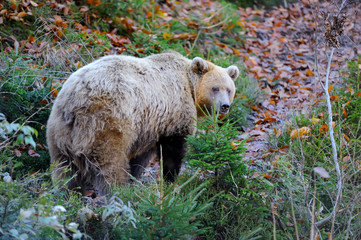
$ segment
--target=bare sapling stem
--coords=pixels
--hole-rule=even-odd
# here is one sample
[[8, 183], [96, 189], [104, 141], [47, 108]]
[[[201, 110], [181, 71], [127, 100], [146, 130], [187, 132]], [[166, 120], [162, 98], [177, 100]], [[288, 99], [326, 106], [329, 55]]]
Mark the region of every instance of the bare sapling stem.
[[333, 209], [330, 215], [327, 217], [315, 223], [315, 226], [320, 227], [321, 227], [327, 223], [332, 219], [333, 219], [340, 201], [342, 193], [342, 179], [340, 167], [338, 162], [336, 141], [334, 137], [333, 124], [332, 109], [330, 97], [328, 89], [329, 87], [329, 79], [331, 64], [332, 59], [335, 48], [332, 47], [328, 62], [324, 87], [325, 94], [326, 98], [328, 113], [328, 117], [329, 135], [331, 142], [332, 150], [332, 154], [335, 168], [337, 177], [337, 188], [338, 190], [335, 203], [334, 204]]
[[[343, 26], [344, 22], [339, 16], [347, 0], [343, 0], [336, 15], [333, 19], [333, 23], [329, 21], [326, 25], [326, 31], [325, 36], [327, 41], [331, 47], [331, 51], [328, 60], [325, 81], [323, 88], [324, 88], [325, 96], [327, 104], [329, 136], [331, 141], [333, 161], [337, 177], [337, 195], [333, 207], [331, 214], [327, 217], [315, 223], [313, 227], [321, 227], [328, 223], [332, 219], [334, 223], [338, 206], [340, 202], [342, 194], [342, 176], [339, 163], [338, 164], [337, 147], [336, 142], [334, 136], [333, 124], [332, 107], [329, 92], [329, 77], [330, 75], [332, 58], [336, 47], [340, 46], [337, 38], [341, 36], [343, 32]], [[333, 228], [331, 228], [331, 237], [333, 234]]]

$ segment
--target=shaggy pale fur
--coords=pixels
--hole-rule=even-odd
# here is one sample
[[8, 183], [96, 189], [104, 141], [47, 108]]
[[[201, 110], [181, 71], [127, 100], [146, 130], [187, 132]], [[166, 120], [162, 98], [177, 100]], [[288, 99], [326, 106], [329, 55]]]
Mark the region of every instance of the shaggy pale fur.
[[[80, 69], [71, 75], [64, 85], [55, 102], [47, 126], [47, 137], [51, 158], [51, 162], [57, 164], [55, 177], [62, 178], [76, 175], [69, 183], [70, 188], [81, 186], [83, 192], [87, 189], [93, 188], [100, 194], [106, 193], [108, 184], [113, 183], [125, 183], [129, 178], [129, 171], [137, 177], [150, 160], [159, 153], [161, 144], [166, 172], [178, 173], [181, 160], [184, 154], [184, 137], [195, 132], [195, 119], [203, 114], [197, 110], [197, 106], [209, 108], [213, 102], [220, 106], [230, 104], [233, 100], [235, 90], [234, 81], [239, 73], [238, 68], [234, 66], [224, 69], [200, 58], [190, 60], [175, 52], [162, 53], [144, 58], [137, 58], [129, 56], [106, 56]], [[70, 167], [70, 171], [64, 171]]]

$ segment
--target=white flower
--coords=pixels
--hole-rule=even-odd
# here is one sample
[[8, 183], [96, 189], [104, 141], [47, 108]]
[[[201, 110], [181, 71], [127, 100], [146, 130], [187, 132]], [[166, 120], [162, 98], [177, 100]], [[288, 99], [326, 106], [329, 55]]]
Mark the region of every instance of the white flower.
[[80, 231], [78, 231], [72, 235], [73, 239], [81, 239], [83, 235]]
[[63, 206], [59, 205], [55, 206], [54, 206], [52, 210], [54, 211], [52, 212], [58, 213], [62, 212], [66, 212], [66, 210]]
[[63, 229], [63, 225], [60, 224], [57, 218], [57, 216], [51, 216], [49, 217], [39, 217], [39, 222], [43, 224], [51, 227], [57, 229]]
[[9, 173], [5, 172], [3, 175], [3, 177], [4, 175], [3, 180], [8, 183], [12, 181], [11, 176], [10, 177]]
[[27, 234], [24, 233], [20, 235], [19, 238], [21, 240], [27, 240], [29, 238]]
[[77, 229], [79, 225], [80, 224], [78, 224], [74, 222], [70, 222], [68, 225], [68, 229], [73, 231], [77, 230]]
[[20, 209], [20, 216], [18, 216], [22, 219], [27, 219], [35, 212], [34, 208], [30, 208], [32, 209], [23, 210], [25, 209]]

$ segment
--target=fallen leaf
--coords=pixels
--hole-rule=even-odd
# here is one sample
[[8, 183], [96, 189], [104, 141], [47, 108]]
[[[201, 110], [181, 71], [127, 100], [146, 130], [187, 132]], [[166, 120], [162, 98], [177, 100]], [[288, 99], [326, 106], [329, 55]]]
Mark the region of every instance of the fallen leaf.
[[17, 15], [18, 18], [22, 18], [28, 15], [27, 14], [27, 13], [23, 11], [21, 12]]
[[168, 31], [165, 31], [163, 34], [163, 38], [166, 39], [170, 39], [171, 35]]
[[319, 133], [326, 133], [328, 130], [328, 125], [327, 124], [323, 124], [319, 129]]
[[292, 130], [290, 135], [291, 139], [293, 139], [298, 137], [302, 138], [301, 137], [306, 135], [307, 134], [311, 131], [311, 128], [309, 127], [303, 127], [301, 128]]
[[311, 120], [312, 124], [316, 124], [316, 123], [320, 122], [320, 119], [312, 117], [310, 120]]
[[36, 153], [33, 149], [29, 149], [28, 152], [29, 156], [34, 157], [40, 157], [40, 154]]
[[314, 74], [309, 68], [306, 72], [307, 76], [311, 76], [310, 77], [314, 76]]
[[314, 171], [323, 178], [329, 179], [330, 177], [329, 173], [322, 167], [314, 167]]
[[330, 85], [328, 88], [328, 92], [329, 94], [332, 90], [333, 89], [333, 85]]
[[21, 157], [22, 154], [21, 151], [20, 151], [17, 149], [15, 149], [14, 152], [16, 157]]
[[280, 152], [284, 154], [286, 154], [289, 150], [290, 146], [286, 145], [281, 147], [277, 150]]
[[338, 101], [339, 99], [340, 98], [336, 95], [332, 95], [331, 97], [330, 95], [330, 100], [333, 101]]
[[342, 133], [342, 135], [348, 142], [350, 140], [348, 136], [346, 134]]

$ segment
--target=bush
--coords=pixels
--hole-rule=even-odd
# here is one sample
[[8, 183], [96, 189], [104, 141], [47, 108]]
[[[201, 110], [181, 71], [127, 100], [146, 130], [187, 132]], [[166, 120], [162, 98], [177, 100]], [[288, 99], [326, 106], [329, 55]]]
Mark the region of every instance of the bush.
[[36, 174], [15, 180], [12, 179], [7, 172], [3, 172], [4, 166], [0, 164], [0, 173], [4, 176], [0, 181], [0, 211], [2, 214], [0, 221], [0, 235], [1, 239], [37, 239], [41, 238], [52, 239], [81, 239], [83, 235], [78, 229], [78, 224], [70, 219], [75, 216], [67, 214], [67, 209], [72, 209], [74, 211], [79, 204], [78, 198], [72, 198], [73, 193], [65, 199], [57, 198], [57, 188], [52, 187], [48, 184], [49, 178], [48, 173], [44, 174]]
[[[206, 117], [201, 121], [198, 121], [198, 130], [195, 136], [190, 136], [187, 138], [188, 150], [186, 157], [190, 168], [199, 168], [205, 179], [208, 186], [207, 191], [201, 199], [203, 201], [210, 198], [214, 198], [214, 203], [211, 209], [207, 211], [207, 214], [202, 216], [202, 221], [205, 226], [212, 227], [203, 235], [207, 239], [234, 239], [251, 232], [256, 236], [261, 235], [265, 237], [269, 236], [267, 232], [271, 227], [268, 221], [264, 221], [270, 216], [270, 209], [267, 208], [265, 197], [274, 186], [262, 174], [251, 168], [250, 164], [244, 160], [242, 155], [245, 151], [245, 140], [237, 141], [237, 136], [238, 132], [234, 122], [229, 119], [222, 118], [214, 112]], [[249, 224], [243, 225], [246, 220]], [[203, 181], [199, 179], [199, 184]]]
[[226, 189], [234, 186], [243, 186], [242, 182], [246, 171], [246, 166], [242, 159], [242, 153], [244, 153], [246, 149], [244, 141], [237, 141], [236, 139], [238, 132], [234, 124], [227, 120], [223, 121], [220, 115], [216, 114], [213, 107], [213, 113], [205, 118], [197, 121], [197, 125], [198, 131], [196, 135], [187, 137], [187, 142], [189, 146], [185, 159], [189, 162], [189, 166], [199, 168], [206, 174], [210, 173], [216, 175], [216, 184], [227, 185]]

